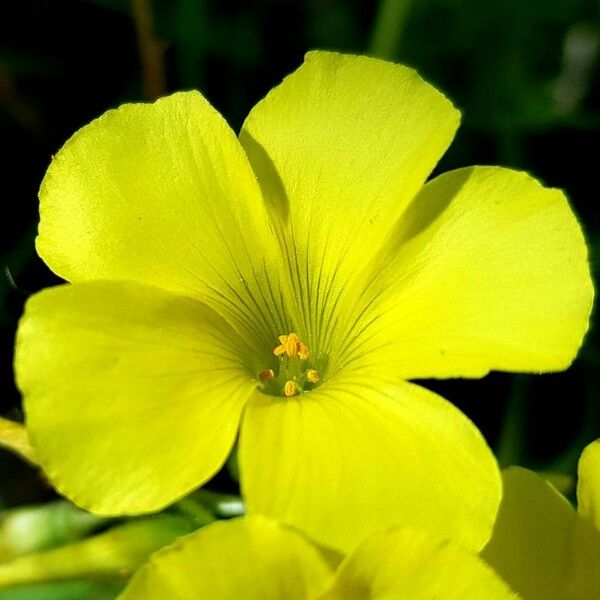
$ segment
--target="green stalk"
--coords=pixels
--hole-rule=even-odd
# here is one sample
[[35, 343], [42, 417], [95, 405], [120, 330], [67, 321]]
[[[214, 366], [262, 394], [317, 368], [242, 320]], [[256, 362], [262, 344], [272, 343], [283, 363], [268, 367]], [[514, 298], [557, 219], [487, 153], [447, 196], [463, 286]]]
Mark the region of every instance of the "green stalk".
[[411, 5], [411, 0], [381, 0], [374, 24], [368, 51], [371, 56], [391, 60], [395, 59], [399, 48], [406, 21]]
[[502, 428], [497, 448], [497, 455], [500, 466], [503, 468], [513, 465], [522, 465], [524, 455], [524, 451], [526, 419], [526, 403], [527, 395], [530, 379], [524, 375], [514, 375], [510, 394]]

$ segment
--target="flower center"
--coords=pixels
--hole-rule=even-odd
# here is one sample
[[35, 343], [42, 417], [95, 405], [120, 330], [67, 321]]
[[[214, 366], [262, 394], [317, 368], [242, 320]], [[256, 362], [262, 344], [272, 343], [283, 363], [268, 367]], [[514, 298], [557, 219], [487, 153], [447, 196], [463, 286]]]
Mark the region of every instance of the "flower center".
[[279, 359], [279, 369], [277, 375], [273, 369], [264, 370], [259, 375], [265, 393], [272, 395], [291, 397], [312, 389], [320, 380], [318, 372], [309, 366], [310, 352], [307, 346], [302, 342], [297, 334], [292, 332], [286, 335], [279, 335], [279, 344], [274, 348], [273, 353]]

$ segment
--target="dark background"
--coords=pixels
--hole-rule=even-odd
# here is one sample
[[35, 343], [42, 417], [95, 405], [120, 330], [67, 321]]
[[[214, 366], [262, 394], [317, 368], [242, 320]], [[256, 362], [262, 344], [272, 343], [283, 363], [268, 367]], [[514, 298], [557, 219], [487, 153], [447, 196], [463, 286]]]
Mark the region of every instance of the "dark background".
[[[0, 415], [21, 420], [20, 400], [12, 379], [12, 347], [16, 324], [28, 295], [56, 281], [36, 255], [33, 244], [37, 223], [37, 190], [51, 156], [74, 131], [107, 109], [128, 101], [146, 100], [177, 89], [199, 88], [237, 131], [251, 106], [301, 62], [305, 52], [312, 48], [332, 49], [373, 55], [409, 64], [450, 97], [463, 112], [463, 126], [437, 171], [473, 164], [498, 164], [525, 169], [549, 185], [565, 189], [587, 235], [593, 266], [600, 245], [600, 217], [597, 186], [600, 119], [600, 3], [596, 0], [386, 0], [379, 2], [324, 0], [301, 1], [167, 0], [25, 1], [10, 0], [0, 3], [0, 188], [2, 206], [0, 236]], [[429, 386], [456, 403], [480, 426], [504, 465], [520, 464], [533, 468], [573, 474], [583, 444], [600, 435], [600, 342], [593, 329], [575, 365], [566, 373], [539, 376], [493, 374], [480, 381], [426, 382]], [[0, 450], [0, 508], [50, 499], [53, 495], [36, 471]]]

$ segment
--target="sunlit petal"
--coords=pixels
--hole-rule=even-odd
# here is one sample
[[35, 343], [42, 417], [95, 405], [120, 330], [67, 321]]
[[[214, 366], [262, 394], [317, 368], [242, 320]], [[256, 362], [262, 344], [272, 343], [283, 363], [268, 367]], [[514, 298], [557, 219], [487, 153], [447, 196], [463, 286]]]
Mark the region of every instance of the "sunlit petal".
[[318, 550], [299, 534], [286, 529], [267, 519], [257, 516], [215, 523], [181, 539], [171, 546], [155, 554], [150, 561], [139, 570], [119, 598], [123, 600], [153, 599], [202, 600], [310, 600], [330, 577], [330, 569]]
[[[139, 281], [201, 299], [259, 338], [279, 323], [264, 323], [273, 309], [265, 299], [266, 288], [261, 284], [266, 266], [271, 266], [275, 246], [267, 226], [267, 218], [259, 187], [237, 138], [223, 119], [198, 92], [181, 92], [150, 104], [127, 104], [106, 113], [78, 131], [55, 156], [44, 179], [40, 192], [41, 221], [37, 246], [38, 253], [54, 271], [67, 280], [120, 279]], [[277, 270], [270, 269], [273, 286], [277, 287]]]
[[400, 528], [372, 536], [344, 561], [337, 572], [332, 587], [317, 600], [391, 600], [395, 599], [420, 600], [442, 599], [447, 600], [514, 600], [515, 595], [493, 570], [474, 554], [470, 553], [460, 546], [435, 536], [408, 528]]
[[374, 264], [371, 285], [363, 299], [364, 311], [356, 318], [349, 335], [345, 333], [348, 352], [340, 352], [347, 362], [354, 361], [376, 369], [387, 368], [406, 378], [432, 377], [481, 376], [491, 370], [528, 371], [553, 371], [565, 369], [573, 359], [587, 329], [593, 294], [585, 242], [580, 228], [561, 190], [544, 188], [527, 174], [494, 167], [475, 167], [446, 173], [427, 184], [399, 222], [396, 231]]
[[30, 298], [19, 328], [16, 351], [16, 376], [24, 396], [28, 431], [39, 462], [56, 488], [81, 506], [100, 513], [127, 514], [157, 510], [209, 479], [223, 464], [235, 439], [241, 411], [255, 384], [239, 362], [244, 349], [232, 346], [232, 329], [205, 305], [149, 286], [132, 283], [92, 282], [50, 288]]
[[297, 328], [301, 329], [309, 346], [326, 346], [344, 292], [350, 291], [348, 281], [367, 264], [398, 216], [417, 192], [449, 144], [458, 125], [459, 114], [444, 96], [407, 67], [365, 57], [317, 51], [307, 54], [305, 62], [253, 108], [244, 124], [240, 137], [261, 184], [283, 251], [289, 261], [290, 291], [299, 303]]
[[352, 549], [368, 534], [396, 524], [408, 524], [459, 541], [469, 548], [478, 549], [489, 539], [500, 498], [500, 476], [493, 456], [477, 429], [462, 413], [438, 396], [418, 386], [380, 380], [362, 380], [357, 377], [341, 377], [312, 392], [284, 400], [259, 394], [247, 404], [240, 437], [240, 459], [242, 486], [249, 512], [267, 514], [303, 530], [312, 538], [326, 545], [345, 551]]

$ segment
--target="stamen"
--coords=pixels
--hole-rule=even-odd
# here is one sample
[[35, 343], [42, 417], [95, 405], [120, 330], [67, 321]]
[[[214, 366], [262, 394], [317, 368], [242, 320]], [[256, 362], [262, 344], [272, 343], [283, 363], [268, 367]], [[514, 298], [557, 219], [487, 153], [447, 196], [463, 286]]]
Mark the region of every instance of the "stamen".
[[305, 377], [306, 375], [306, 380], [312, 383], [317, 383], [320, 379], [320, 378], [316, 369], [308, 369], [306, 372]]
[[294, 396], [298, 393], [299, 389], [298, 390], [298, 385], [295, 381], [291, 380], [289, 380], [285, 383], [284, 390], [284, 394], [286, 397], [290, 397]]
[[259, 378], [263, 381], [269, 381], [273, 379], [274, 379], [275, 375], [273, 370], [271, 369], [270, 369], [262, 371], [259, 375]]
[[297, 334], [293, 332], [287, 335], [282, 335], [278, 336], [280, 345], [276, 346], [272, 353], [276, 356], [281, 356], [285, 354], [290, 358], [294, 358], [298, 356], [301, 360], [307, 360], [310, 354], [308, 347], [302, 342]]
[[258, 377], [263, 383], [260, 388], [266, 393], [277, 396], [291, 397], [313, 389], [314, 385], [321, 381], [318, 371], [312, 367], [311, 363], [306, 364], [311, 354], [308, 347], [301, 340], [297, 333], [291, 332], [287, 334], [278, 336], [279, 344], [273, 350], [273, 354], [278, 357], [278, 368], [265, 370], [259, 373]]
[[310, 353], [308, 347], [301, 342], [299, 342], [298, 355], [301, 360], [307, 360], [309, 357]]
[[294, 358], [297, 356], [300, 343], [301, 343], [297, 335], [292, 332], [283, 343], [287, 354], [290, 358]]

